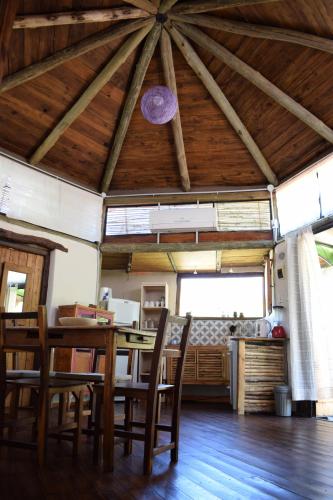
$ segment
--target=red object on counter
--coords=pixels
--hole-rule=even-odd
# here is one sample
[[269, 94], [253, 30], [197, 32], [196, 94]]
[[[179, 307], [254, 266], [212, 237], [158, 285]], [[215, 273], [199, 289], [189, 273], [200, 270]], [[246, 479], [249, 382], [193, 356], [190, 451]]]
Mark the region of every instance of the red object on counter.
[[285, 330], [283, 326], [279, 325], [280, 326], [274, 326], [272, 330], [272, 337], [275, 338], [286, 338], [286, 334]]

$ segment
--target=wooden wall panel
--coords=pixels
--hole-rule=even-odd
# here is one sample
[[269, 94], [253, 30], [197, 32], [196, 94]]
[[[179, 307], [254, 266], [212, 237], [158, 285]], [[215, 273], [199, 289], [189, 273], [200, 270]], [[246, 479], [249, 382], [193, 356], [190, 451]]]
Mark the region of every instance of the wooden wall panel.
[[172, 272], [173, 269], [167, 254], [165, 253], [137, 253], [132, 255], [132, 271], [163, 272]]
[[173, 252], [172, 257], [178, 272], [192, 271], [196, 270], [216, 272], [216, 251], [199, 251], [197, 252]]

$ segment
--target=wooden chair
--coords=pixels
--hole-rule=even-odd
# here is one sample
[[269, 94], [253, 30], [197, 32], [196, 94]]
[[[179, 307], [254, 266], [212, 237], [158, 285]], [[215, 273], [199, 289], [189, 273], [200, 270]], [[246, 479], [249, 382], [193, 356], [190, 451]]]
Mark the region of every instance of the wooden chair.
[[[115, 436], [125, 438], [125, 454], [131, 453], [132, 445], [132, 440], [139, 440], [144, 442], [144, 474], [151, 474], [153, 456], [169, 450], [171, 451], [171, 462], [177, 462], [178, 458], [179, 430], [179, 419], [181, 400], [182, 381], [184, 364], [191, 327], [192, 319], [189, 315], [185, 318], [175, 317], [170, 317], [168, 309], [163, 308], [162, 311], [157, 332], [151, 366], [150, 379], [148, 383], [123, 382], [115, 385], [115, 396], [125, 396], [125, 419], [123, 425], [115, 427]], [[159, 384], [160, 372], [164, 347], [166, 342], [167, 328], [170, 323], [179, 323], [182, 327], [182, 336], [177, 358], [177, 364], [174, 385]], [[101, 410], [103, 394], [103, 383], [94, 387], [96, 398], [95, 432], [94, 441], [94, 462], [98, 462], [100, 437], [102, 433], [101, 424]], [[165, 394], [172, 396], [172, 410], [171, 425], [159, 424], [159, 396]], [[133, 421], [132, 403], [134, 399], [146, 401], [145, 418], [143, 422]], [[171, 433], [170, 442], [165, 445], [157, 446], [158, 430]], [[133, 427], [144, 428], [144, 433], [133, 432]]]
[[[4, 312], [4, 308], [0, 308], [0, 424], [1, 434], [0, 445], [14, 446], [26, 448], [37, 448], [38, 462], [41, 465], [45, 464], [47, 437], [50, 436], [73, 441], [73, 457], [78, 454], [81, 427], [83, 403], [83, 393], [87, 385], [80, 382], [58, 380], [49, 377], [49, 355], [46, 306], [38, 306], [38, 312], [9, 313]], [[40, 366], [39, 377], [11, 379], [6, 378], [6, 356], [8, 352], [24, 352], [33, 350], [39, 354]], [[37, 321], [38, 333], [38, 345], [34, 346], [28, 345], [13, 348], [11, 344], [10, 335], [7, 325], [8, 320], [23, 320], [32, 319]], [[18, 403], [20, 391], [24, 388], [30, 388], [37, 396], [37, 410], [34, 416], [28, 419], [19, 419]], [[37, 442], [23, 442], [12, 440], [19, 426], [34, 422], [37, 433]], [[75, 398], [75, 418], [73, 422], [64, 422], [64, 409], [63, 400], [65, 394], [73, 394]], [[49, 411], [52, 398], [55, 394], [59, 394], [60, 401], [59, 405], [58, 424], [54, 429], [48, 427]], [[11, 393], [11, 399], [9, 415], [10, 419], [6, 418], [5, 400], [7, 393]], [[6, 428], [8, 429], [8, 439], [4, 439], [3, 435]], [[73, 435], [64, 434], [69, 432]]]
[[[66, 380], [79, 381], [86, 384], [89, 394], [88, 408], [84, 410], [84, 416], [88, 416], [88, 431], [94, 426], [93, 408], [94, 410], [94, 394], [93, 387], [95, 383], [104, 383], [104, 373], [100, 371], [100, 357], [105, 355], [105, 349], [99, 348], [94, 351], [92, 367], [92, 372], [83, 373], [77, 372], [59, 372], [57, 371], [53, 373], [54, 377], [59, 379]], [[127, 374], [115, 376], [115, 382], [123, 382], [132, 380], [133, 376], [133, 350], [128, 350]], [[137, 327], [137, 323], [135, 320], [131, 326], [132, 328]], [[89, 434], [86, 428], [84, 432]]]

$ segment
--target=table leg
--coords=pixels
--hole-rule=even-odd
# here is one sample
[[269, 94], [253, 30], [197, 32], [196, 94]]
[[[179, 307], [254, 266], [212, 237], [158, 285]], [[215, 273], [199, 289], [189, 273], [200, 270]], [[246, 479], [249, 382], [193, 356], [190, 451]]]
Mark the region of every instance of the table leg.
[[112, 328], [110, 331], [106, 333], [106, 345], [105, 368], [104, 390], [103, 401], [103, 426], [104, 430], [103, 443], [103, 467], [105, 472], [109, 472], [113, 470], [114, 437], [114, 396], [115, 374], [116, 350], [116, 334]]

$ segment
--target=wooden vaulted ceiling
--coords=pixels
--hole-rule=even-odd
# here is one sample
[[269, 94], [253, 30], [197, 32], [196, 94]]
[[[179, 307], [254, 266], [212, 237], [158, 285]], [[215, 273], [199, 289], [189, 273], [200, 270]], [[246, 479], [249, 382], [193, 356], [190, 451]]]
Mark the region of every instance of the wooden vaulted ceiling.
[[[333, 121], [333, 26], [333, 0], [251, 0], [238, 0], [181, 0], [174, 2], [162, 1], [160, 6], [175, 4], [172, 8], [174, 15], [183, 16], [188, 4], [194, 4], [195, 16], [214, 16], [213, 21], [200, 19], [201, 26], [194, 26], [190, 18], [171, 19], [170, 29], [181, 122], [190, 189], [230, 186], [258, 186], [268, 182], [258, 163], [188, 63], [174, 41], [179, 29], [195, 50], [256, 144], [260, 153], [279, 182], [301, 170], [310, 162], [331, 150]], [[20, 17], [16, 17], [2, 68], [3, 85], [0, 89], [0, 147], [29, 161], [54, 128], [110, 60], [133, 34], [123, 35], [106, 44], [63, 63], [36, 77], [7, 90], [6, 84], [15, 73], [106, 29], [125, 26], [138, 20], [53, 25], [35, 28], [20, 28]], [[78, 116], [40, 160], [34, 161], [40, 168], [95, 190], [101, 190], [108, 157], [112, 152], [137, 63], [143, 52], [143, 40]], [[140, 109], [140, 97], [152, 85], [165, 83], [160, 46], [158, 42], [146, 73], [109, 187], [105, 189], [112, 192], [133, 190], [138, 191], [178, 190], [182, 187], [172, 125], [150, 125], [142, 116]], [[230, 67], [205, 47], [206, 38], [202, 43], [194, 38], [197, 29], [206, 34], [261, 74], [303, 108], [300, 113], [308, 111], [307, 124]], [[120, 0], [22, 0], [18, 2], [17, 16], [119, 8], [137, 9], [132, 4], [159, 6], [159, 0], [128, 0], [127, 4]], [[249, 24], [263, 25], [292, 30], [299, 32], [320, 36], [323, 50], [307, 47], [301, 44], [256, 37], [209, 27], [217, 19], [234, 20]], [[242, 5], [215, 10], [216, 3]], [[208, 4], [202, 14], [198, 13], [198, 4]], [[149, 15], [143, 11], [141, 21]], [[181, 31], [180, 20], [186, 21]], [[168, 10], [168, 24], [171, 17]]]

